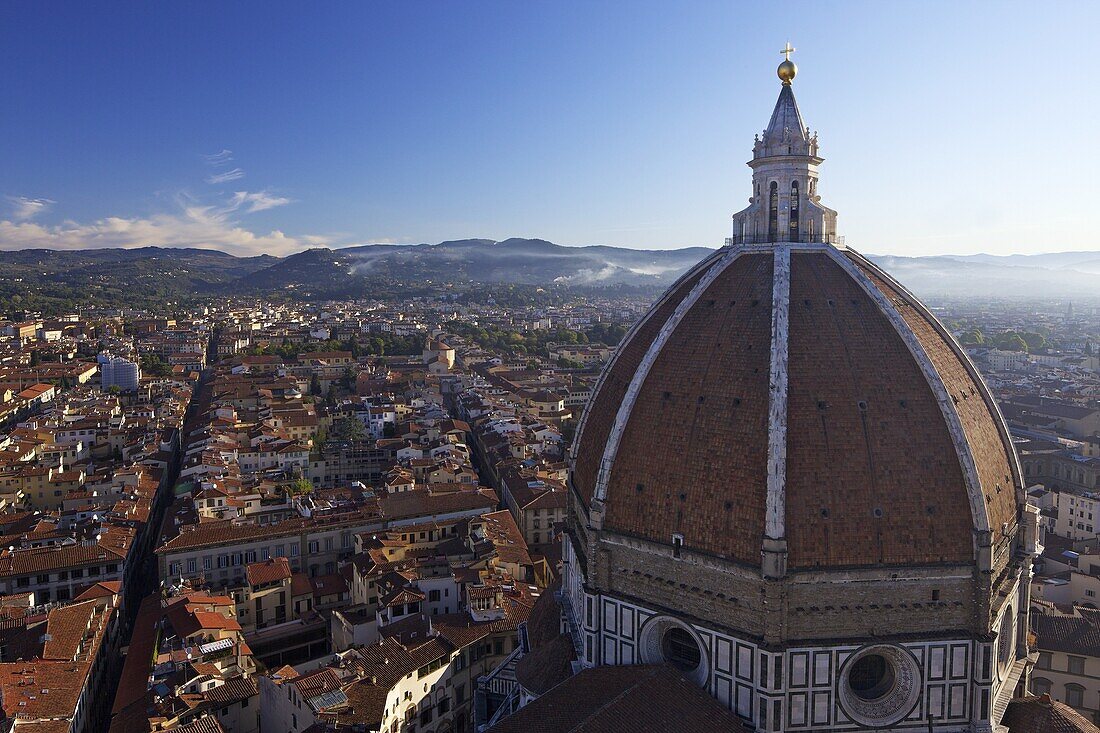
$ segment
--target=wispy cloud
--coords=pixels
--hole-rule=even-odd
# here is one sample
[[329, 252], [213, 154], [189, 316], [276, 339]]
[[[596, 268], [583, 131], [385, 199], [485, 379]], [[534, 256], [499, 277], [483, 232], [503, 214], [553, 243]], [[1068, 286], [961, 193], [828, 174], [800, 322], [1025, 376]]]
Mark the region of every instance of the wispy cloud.
[[49, 249], [128, 248], [147, 246], [213, 248], [239, 255], [273, 254], [284, 255], [307, 248], [328, 245], [329, 237], [314, 235], [293, 236], [276, 229], [266, 233], [256, 233], [242, 224], [239, 215], [271, 208], [289, 203], [289, 199], [272, 195], [267, 192], [237, 192], [229, 199], [218, 204], [205, 204], [181, 197], [177, 202], [179, 210], [142, 217], [108, 217], [85, 223], [66, 221], [57, 225], [45, 225], [22, 218], [0, 220], [0, 249], [44, 248]]
[[204, 160], [209, 164], [215, 166], [219, 166], [227, 164], [233, 160], [233, 155], [231, 150], [223, 149], [220, 152], [212, 154], [203, 155]]
[[240, 179], [245, 176], [245, 171], [239, 167], [224, 172], [211, 174], [206, 180], [208, 184], [220, 184]]
[[246, 175], [244, 170], [239, 167], [226, 168], [234, 161], [233, 152], [228, 149], [223, 149], [217, 153], [206, 154], [202, 156], [208, 166], [215, 169], [206, 179], [208, 184], [217, 185], [240, 179]]
[[[129, 248], [147, 246], [213, 248], [239, 255], [273, 254], [284, 255], [307, 248], [331, 244], [337, 236], [305, 235], [293, 236], [276, 229], [266, 233], [255, 232], [241, 221], [248, 215], [291, 204], [293, 199], [266, 190], [256, 191], [239, 190], [232, 193], [195, 198], [184, 194], [177, 195], [168, 210], [142, 217], [107, 217], [88, 222], [65, 221], [53, 226], [32, 220], [56, 202], [48, 199], [8, 196], [12, 211], [10, 218], [0, 220], [0, 250], [36, 248], [52, 249]], [[202, 159], [210, 171], [205, 180], [211, 184], [223, 184], [243, 178], [246, 171], [232, 165], [234, 159], [232, 150], [224, 149], [216, 153], [203, 155]]]
[[17, 221], [24, 221], [29, 220], [42, 213], [56, 202], [52, 200], [43, 198], [31, 198], [19, 196], [15, 197], [10, 196], [6, 197], [13, 208], [12, 218]]
[[266, 191], [256, 192], [239, 191], [234, 193], [229, 205], [231, 210], [243, 209], [246, 213], [252, 213], [285, 205], [291, 203], [291, 199], [285, 197], [275, 196]]

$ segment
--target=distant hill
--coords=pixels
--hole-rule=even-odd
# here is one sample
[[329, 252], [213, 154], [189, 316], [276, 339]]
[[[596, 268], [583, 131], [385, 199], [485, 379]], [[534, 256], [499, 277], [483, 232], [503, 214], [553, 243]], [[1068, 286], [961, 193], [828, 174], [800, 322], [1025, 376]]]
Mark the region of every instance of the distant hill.
[[78, 305], [131, 306], [139, 307], [158, 301], [221, 293], [231, 284], [248, 275], [276, 263], [279, 259], [271, 256], [237, 257], [217, 250], [193, 248], [163, 248], [153, 246], [129, 249], [49, 250], [39, 249], [0, 251], [0, 312], [17, 307], [50, 312], [68, 310]]
[[[282, 258], [270, 256], [238, 257], [215, 250], [194, 248], [95, 249], [76, 251], [29, 250], [0, 252], [0, 311], [15, 307], [54, 310], [89, 304], [142, 306], [159, 301], [242, 293], [257, 294], [273, 293], [319, 297], [375, 297], [436, 292], [439, 285], [502, 284], [587, 287], [628, 286], [661, 290], [711, 250], [699, 247], [670, 250], [638, 250], [606, 246], [567, 247], [539, 239], [470, 239], [413, 245], [371, 244], [337, 249], [315, 248]], [[1029, 255], [987, 255], [908, 257], [869, 255], [915, 293], [925, 298], [1020, 296], [1051, 298], [1100, 298], [1100, 251]]]
[[513, 283], [535, 285], [603, 285], [666, 286], [711, 250], [699, 247], [674, 250], [637, 250], [602, 246], [566, 247], [543, 240], [514, 238], [498, 242], [481, 239], [449, 241], [431, 245], [367, 245], [337, 249], [313, 249], [290, 256], [242, 280], [240, 286], [256, 289], [291, 288], [328, 292], [334, 289], [348, 289], [371, 280], [396, 280], [427, 283]]
[[1068, 252], [1047, 254], [996, 256], [983, 254], [960, 256], [901, 257], [886, 255], [868, 255], [872, 259], [913, 292], [924, 298], [949, 297], [1016, 297], [1100, 299], [1100, 252]]
[[1018, 254], [1008, 255], [992, 255], [986, 254], [964, 255], [944, 255], [948, 258], [966, 262], [975, 262], [1000, 266], [1038, 267], [1050, 269], [1074, 269], [1100, 272], [1100, 252], [1090, 251], [1067, 252], [1025, 255]]

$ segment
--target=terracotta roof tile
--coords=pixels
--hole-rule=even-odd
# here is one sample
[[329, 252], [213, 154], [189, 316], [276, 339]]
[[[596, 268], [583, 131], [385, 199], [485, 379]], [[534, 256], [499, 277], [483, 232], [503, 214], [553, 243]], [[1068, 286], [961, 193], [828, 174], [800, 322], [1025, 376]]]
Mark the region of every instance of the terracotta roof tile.
[[[977, 521], [994, 529], [997, 542], [1012, 534], [1019, 507], [1013, 447], [1004, 434], [993, 398], [953, 339], [912, 297], [871, 264], [850, 252], [853, 268], [842, 267], [836, 253], [825, 250], [791, 253], [788, 334], [784, 537], [790, 569], [885, 564], [972, 563], [975, 559], [970, 491], [951, 418], [946, 418], [926, 374], [951, 397], [976, 469], [987, 513]], [[586, 414], [570, 479], [583, 503], [592, 495], [610, 431], [630, 383], [661, 328], [704, 271], [724, 267], [665, 337], [626, 416], [617, 450], [608, 469], [603, 530], [668, 544], [679, 534], [687, 548], [757, 567], [760, 563], [767, 491], [774, 262], [771, 252], [749, 250], [722, 265], [712, 263], [672, 288], [626, 341], [605, 373]], [[914, 356], [895, 322], [919, 344], [921, 354]], [[879, 293], [892, 303], [887, 313], [880, 304]]]
[[526, 691], [540, 695], [567, 679], [572, 673], [572, 663], [576, 658], [575, 649], [569, 635], [561, 635], [536, 648], [518, 660], [515, 671], [516, 678]]
[[1052, 700], [1048, 694], [1040, 697], [1015, 698], [1009, 705], [1001, 723], [1008, 727], [1009, 733], [1100, 733], [1100, 728], [1069, 706], [1061, 702]]
[[1011, 446], [1004, 441], [998, 427], [999, 418], [994, 399], [980, 377], [975, 377], [952, 347], [953, 339], [941, 335], [933, 322], [920, 312], [914, 298], [889, 284], [884, 273], [861, 257], [856, 262], [882, 292], [894, 301], [907, 324], [922, 344], [954, 402], [974, 456], [989, 518], [989, 526], [999, 532], [1003, 523], [1015, 528], [1018, 517], [1017, 488], [1012, 467], [1015, 461]]
[[645, 318], [634, 328], [633, 335], [622, 343], [614, 360], [602, 376], [600, 384], [585, 411], [583, 429], [577, 440], [582, 449], [578, 450], [572, 477], [574, 487], [586, 503], [590, 500], [595, 484], [604, 445], [614, 424], [616, 410], [623, 400], [631, 380], [651, 343], [655, 340], [660, 329], [705, 272], [705, 268], [679, 280]]
[[771, 324], [772, 255], [757, 254], [740, 257], [703, 294], [672, 333], [650, 370], [628, 418], [607, 488], [605, 528], [670, 544], [674, 533], [681, 533], [688, 547], [746, 563], [759, 564], [766, 494]]
[[833, 261], [819, 254], [791, 255], [787, 469], [786, 473], [788, 562], [793, 567], [954, 562], [966, 563], [973, 560], [972, 520], [962, 468], [937, 400], [901, 336], [859, 285]]
[[1031, 631], [1036, 635], [1036, 647], [1041, 650], [1065, 652], [1070, 654], [1100, 657], [1100, 610], [1075, 606], [1065, 610], [1051, 605], [1035, 603], [1032, 607], [1029, 617]]
[[288, 558], [278, 557], [246, 565], [246, 576], [250, 585], [255, 586], [272, 583], [291, 578], [292, 574]]
[[488, 733], [666, 733], [670, 731], [706, 731], [710, 733], [747, 733], [750, 729], [699, 686], [686, 680], [668, 666], [601, 666], [585, 670], [561, 683], [492, 728]]

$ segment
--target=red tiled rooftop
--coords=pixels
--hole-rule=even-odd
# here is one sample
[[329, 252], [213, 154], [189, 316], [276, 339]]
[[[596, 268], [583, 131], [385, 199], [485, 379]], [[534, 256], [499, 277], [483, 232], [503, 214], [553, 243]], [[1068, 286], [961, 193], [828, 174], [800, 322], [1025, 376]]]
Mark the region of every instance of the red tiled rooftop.
[[288, 559], [284, 557], [278, 557], [246, 565], [246, 577], [250, 585], [257, 586], [289, 579], [292, 573]]

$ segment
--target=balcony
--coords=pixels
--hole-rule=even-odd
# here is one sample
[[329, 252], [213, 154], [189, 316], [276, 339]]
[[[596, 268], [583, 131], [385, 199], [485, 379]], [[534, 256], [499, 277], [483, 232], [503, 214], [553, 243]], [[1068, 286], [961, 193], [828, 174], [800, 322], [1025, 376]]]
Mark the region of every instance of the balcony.
[[803, 233], [795, 236], [783, 238], [781, 234], [773, 238], [766, 235], [755, 236], [751, 235], [742, 235], [725, 238], [725, 246], [740, 245], [769, 244], [784, 243], [830, 244], [840, 247], [845, 246], [845, 237], [834, 234], [809, 234]]

